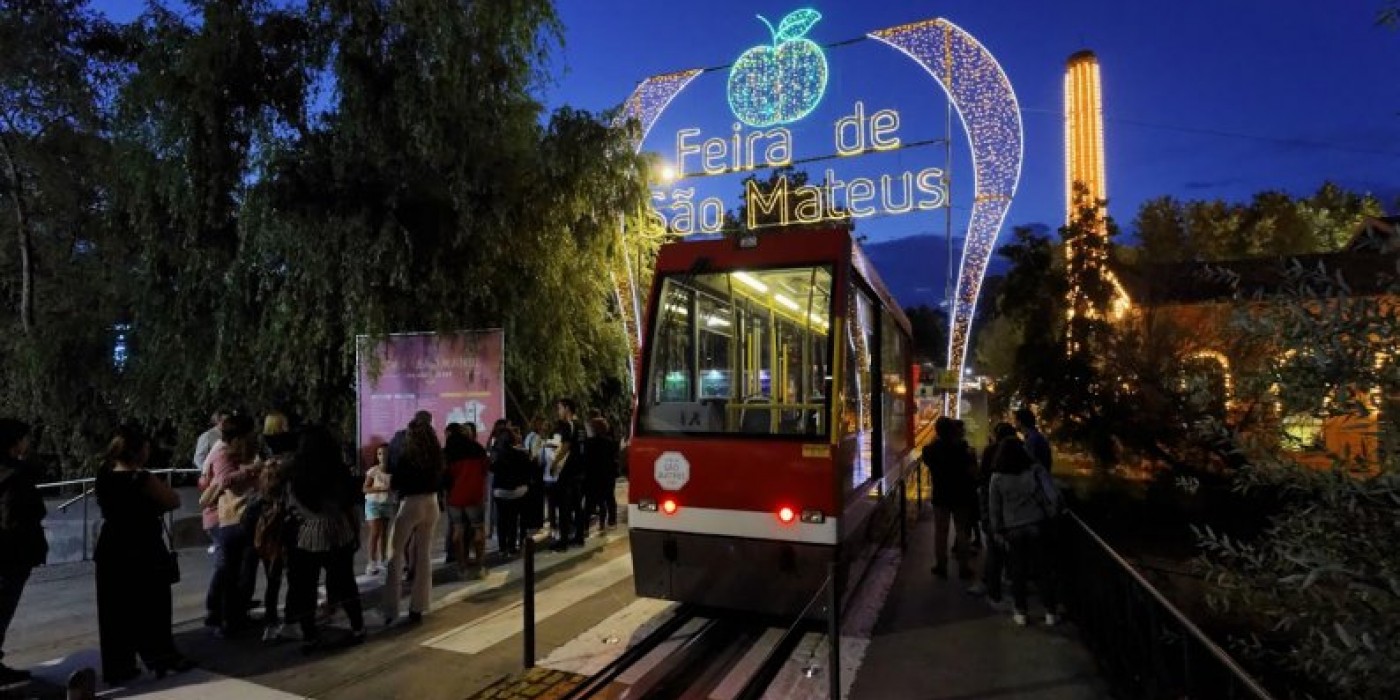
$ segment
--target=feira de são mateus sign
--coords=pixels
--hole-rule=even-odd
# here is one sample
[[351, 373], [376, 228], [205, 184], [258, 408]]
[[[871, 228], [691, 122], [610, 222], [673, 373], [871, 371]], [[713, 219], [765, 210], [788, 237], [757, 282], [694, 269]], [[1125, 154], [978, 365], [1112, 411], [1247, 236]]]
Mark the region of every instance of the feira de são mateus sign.
[[[673, 100], [704, 72], [727, 71], [725, 97], [734, 120], [727, 132], [709, 133], [694, 127], [680, 128], [666, 140], [666, 156], [680, 181], [653, 186], [653, 214], [670, 231], [683, 235], [722, 232], [726, 208], [722, 197], [697, 197], [691, 178], [760, 171], [801, 163], [796, 153], [821, 153], [835, 160], [898, 150], [908, 145], [902, 129], [911, 117], [942, 121], [942, 114], [908, 115], [864, 97], [856, 98], [825, 129], [803, 128], [803, 137], [816, 143], [799, 143], [790, 126], [811, 116], [825, 98], [830, 77], [829, 53], [815, 34], [823, 15], [815, 9], [798, 9], [783, 17], [776, 26], [760, 16], [771, 40], [744, 49], [732, 65], [713, 69], [691, 69], [654, 76], [641, 82], [625, 104], [623, 117], [639, 121], [643, 143]], [[1023, 143], [1019, 109], [1009, 80], [991, 53], [971, 35], [945, 19], [932, 19], [866, 33], [863, 38], [888, 46], [923, 69], [957, 112], [970, 146], [975, 187], [950, 321], [948, 365], [960, 375], [966, 354], [969, 329], [987, 264], [1019, 180]], [[944, 170], [934, 166], [854, 175], [833, 166], [820, 168], [805, 185], [782, 177], [745, 182], [748, 226], [756, 229], [760, 221], [781, 225], [818, 223], [825, 220], [894, 215], [937, 209], [949, 204]]]

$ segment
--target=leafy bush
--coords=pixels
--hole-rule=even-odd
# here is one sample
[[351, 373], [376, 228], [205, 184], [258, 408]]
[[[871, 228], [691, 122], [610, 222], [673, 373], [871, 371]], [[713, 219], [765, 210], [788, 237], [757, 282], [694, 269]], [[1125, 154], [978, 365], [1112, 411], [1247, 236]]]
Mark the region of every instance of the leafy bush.
[[1266, 677], [1291, 680], [1297, 694], [1316, 697], [1363, 698], [1392, 697], [1400, 682], [1400, 534], [1400, 464], [1396, 448], [1395, 397], [1400, 395], [1394, 339], [1400, 336], [1394, 286], [1382, 294], [1356, 295], [1336, 270], [1293, 266], [1279, 295], [1242, 307], [1234, 325], [1239, 332], [1270, 338], [1282, 352], [1236, 381], [1245, 391], [1272, 398], [1280, 415], [1308, 414], [1326, 420], [1347, 417], [1369, 425], [1360, 449], [1332, 454], [1330, 469], [1301, 465], [1275, 436], [1261, 435], [1239, 442], [1249, 461], [1238, 473], [1236, 489], [1245, 494], [1264, 488], [1276, 490], [1282, 508], [1260, 536], [1244, 541], [1207, 526], [1198, 530], [1203, 565], [1215, 590], [1210, 599], [1216, 611], [1256, 631], [1233, 640], [1236, 649], [1263, 667]]

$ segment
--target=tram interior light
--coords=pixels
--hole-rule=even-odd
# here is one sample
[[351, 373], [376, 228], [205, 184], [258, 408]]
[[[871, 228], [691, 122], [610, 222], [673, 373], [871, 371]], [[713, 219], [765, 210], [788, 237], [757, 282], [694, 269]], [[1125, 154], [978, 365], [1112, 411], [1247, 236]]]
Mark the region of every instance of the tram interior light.
[[791, 310], [796, 311], [800, 310], [800, 306], [796, 302], [782, 294], [774, 294], [774, 299], [781, 304]]
[[759, 280], [755, 277], [745, 272], [734, 272], [733, 277], [759, 292], [766, 293], [769, 289], [767, 285]]

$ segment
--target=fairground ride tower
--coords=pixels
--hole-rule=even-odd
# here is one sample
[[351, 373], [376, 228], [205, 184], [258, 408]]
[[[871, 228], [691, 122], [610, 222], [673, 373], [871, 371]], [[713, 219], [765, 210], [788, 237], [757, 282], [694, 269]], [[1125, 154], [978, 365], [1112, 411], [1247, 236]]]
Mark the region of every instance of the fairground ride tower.
[[[1099, 66], [1095, 53], [1085, 50], [1072, 54], [1067, 60], [1065, 86], [1066, 208], [1068, 222], [1075, 219], [1081, 202], [1093, 203], [1107, 198], [1105, 167], [1101, 87]], [[1076, 191], [1076, 185], [1082, 186], [1082, 190]]]
[[[1106, 207], [1099, 206], [1107, 197], [1102, 99], [1099, 64], [1093, 51], [1083, 50], [1073, 54], [1067, 59], [1065, 83], [1065, 107], [1066, 222], [1072, 224], [1080, 217], [1082, 208], [1096, 206], [1095, 236], [1107, 236]], [[1111, 271], [1103, 271], [1114, 291], [1107, 310], [1110, 320], [1119, 320], [1131, 306], [1125, 291]], [[1070, 279], [1069, 318], [1080, 312], [1091, 318], [1104, 312], [1080, 293], [1076, 279]], [[1072, 271], [1107, 265], [1106, 246], [1093, 246], [1095, 259], [1078, 261], [1080, 265], [1070, 265]], [[1070, 245], [1065, 250], [1068, 261], [1074, 262], [1075, 246]]]

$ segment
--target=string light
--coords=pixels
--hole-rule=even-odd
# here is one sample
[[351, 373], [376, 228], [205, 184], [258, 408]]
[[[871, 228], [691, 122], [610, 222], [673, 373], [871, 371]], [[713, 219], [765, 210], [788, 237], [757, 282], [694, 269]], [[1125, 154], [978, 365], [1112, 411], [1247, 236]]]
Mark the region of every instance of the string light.
[[[1121, 283], [1110, 269], [1105, 271], [1107, 248], [1104, 244], [1108, 233], [1106, 208], [1101, 204], [1107, 200], [1100, 69], [1096, 56], [1090, 51], [1079, 51], [1067, 59], [1064, 92], [1066, 195], [1066, 219], [1072, 226], [1084, 208], [1095, 207], [1093, 230], [1084, 234], [1099, 237], [1095, 242], [1084, 239], [1067, 242], [1065, 249], [1067, 268], [1072, 275], [1067, 307], [1067, 317], [1071, 322], [1080, 312], [1089, 320], [1101, 320], [1105, 315], [1093, 300], [1084, 296], [1076, 272], [1099, 274], [1111, 288], [1106, 317], [1113, 322], [1121, 321], [1131, 309], [1131, 301]], [[1073, 336], [1074, 327], [1071, 323], [1068, 338], [1071, 351], [1079, 350], [1079, 339]], [[1090, 252], [1081, 260], [1081, 249], [1087, 246]]]
[[657, 120], [673, 100], [698, 76], [704, 71], [700, 69], [689, 69], [650, 77], [640, 83], [624, 104], [619, 120], [623, 122], [630, 119], [637, 120], [641, 131], [636, 147], [640, 149]]
[[729, 104], [734, 116], [747, 125], [759, 128], [795, 122], [810, 114], [820, 102], [825, 92], [829, 73], [826, 58], [821, 48], [804, 35], [823, 17], [814, 9], [801, 9], [788, 14], [775, 29], [763, 16], [757, 16], [769, 29], [772, 36], [772, 46], [760, 45], [747, 49], [731, 66], [727, 86]]
[[[961, 377], [968, 349], [969, 334], [985, 272], [1021, 175], [1024, 139], [1019, 106], [1008, 77], [991, 53], [969, 33], [945, 19], [933, 19], [880, 30], [866, 35], [901, 52], [923, 67], [945, 92], [958, 115], [971, 145], [975, 185], [974, 203], [967, 232], [950, 322], [948, 368]], [[653, 126], [675, 97], [704, 70], [694, 69], [650, 77], [640, 84], [625, 104], [621, 119], [636, 119], [641, 127], [639, 149]], [[776, 46], [784, 36], [799, 39], [821, 17], [813, 10], [795, 12], [785, 18], [774, 35]], [[822, 76], [820, 91], [804, 85], [789, 87], [804, 96], [798, 103], [815, 107], [825, 88], [826, 65], [823, 55], [819, 71], [812, 60], [802, 70]], [[730, 73], [730, 99], [733, 104], [734, 71]], [[959, 385], [953, 411], [957, 412], [962, 391]], [[806, 116], [810, 108], [788, 122]]]
[[[951, 317], [947, 367], [961, 377], [968, 349], [969, 334], [986, 268], [1019, 181], [1024, 144], [1019, 106], [1008, 77], [991, 53], [971, 35], [945, 19], [934, 19], [873, 32], [868, 36], [895, 48], [920, 64], [942, 87], [959, 116], [970, 142], [975, 180], [974, 204], [961, 261]], [[959, 412], [962, 387], [960, 382], [952, 409], [955, 415]]]

